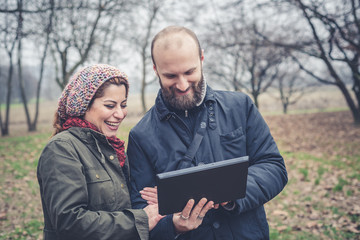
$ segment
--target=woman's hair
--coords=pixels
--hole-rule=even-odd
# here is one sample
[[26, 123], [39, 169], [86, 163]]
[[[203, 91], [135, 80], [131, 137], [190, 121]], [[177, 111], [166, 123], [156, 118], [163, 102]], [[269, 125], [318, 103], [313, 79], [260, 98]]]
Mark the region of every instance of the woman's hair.
[[[126, 89], [126, 99], [128, 95], [128, 85], [122, 80], [124, 79], [119, 78], [115, 77], [117, 78], [112, 78], [108, 80], [101, 85], [96, 92], [94, 96], [91, 100], [89, 104], [87, 109], [90, 109], [95, 99], [104, 96], [104, 92], [110, 85], [114, 85], [119, 86], [124, 85]], [[58, 112], [56, 110], [53, 122], [54, 131], [53, 132], [52, 137], [59, 133], [63, 131], [63, 129], [62, 125], [64, 124], [65, 120], [61, 119]], [[78, 116], [81, 118], [85, 117], [84, 116], [83, 114], [82, 116]]]

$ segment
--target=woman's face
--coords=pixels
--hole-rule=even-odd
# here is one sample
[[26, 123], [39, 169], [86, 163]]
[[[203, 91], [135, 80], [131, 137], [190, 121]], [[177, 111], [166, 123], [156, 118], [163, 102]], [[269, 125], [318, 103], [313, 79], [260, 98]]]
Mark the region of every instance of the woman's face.
[[90, 107], [85, 114], [84, 119], [95, 125], [101, 133], [108, 137], [115, 136], [122, 120], [126, 117], [127, 113], [127, 108], [126, 89], [124, 85], [116, 85], [112, 84], [105, 88], [103, 96], [98, 98], [94, 99], [93, 103]]

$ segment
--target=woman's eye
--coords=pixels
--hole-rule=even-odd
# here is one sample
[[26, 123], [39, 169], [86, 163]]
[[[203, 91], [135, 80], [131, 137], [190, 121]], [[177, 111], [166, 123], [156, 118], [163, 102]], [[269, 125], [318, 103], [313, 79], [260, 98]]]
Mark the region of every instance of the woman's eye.
[[110, 109], [114, 108], [114, 105], [106, 105], [104, 106]]
[[121, 105], [121, 109], [122, 107], [123, 109], [127, 107], [127, 104], [123, 104], [125, 105]]

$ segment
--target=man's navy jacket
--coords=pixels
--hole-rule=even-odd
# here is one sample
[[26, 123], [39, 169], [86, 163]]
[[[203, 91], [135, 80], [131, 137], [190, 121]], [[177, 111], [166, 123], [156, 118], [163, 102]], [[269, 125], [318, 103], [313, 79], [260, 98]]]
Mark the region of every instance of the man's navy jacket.
[[[244, 93], [224, 91], [215, 91], [207, 87], [206, 95], [203, 103], [187, 116], [190, 121], [169, 109], [164, 102], [160, 91], [154, 105], [130, 132], [127, 152], [130, 164], [131, 188], [131, 200], [134, 208], [142, 208], [146, 206], [146, 201], [141, 198], [139, 191], [146, 187], [156, 186], [155, 179], [156, 174], [178, 169], [192, 140], [194, 135], [199, 127], [202, 116], [206, 118], [206, 132], [192, 164], [196, 165], [249, 155], [247, 190], [245, 198], [236, 200], [236, 208], [230, 211], [223, 208], [209, 210], [202, 223], [197, 229], [178, 236], [178, 239], [227, 239], [269, 239], [269, 229], [263, 204], [269, 201], [282, 191], [287, 182], [287, 174], [284, 161], [265, 121], [250, 98]], [[150, 232], [150, 239], [164, 240], [174, 239], [176, 235], [172, 221], [172, 215], [168, 215], [160, 221], [156, 227]], [[188, 129], [192, 125], [196, 128]]]

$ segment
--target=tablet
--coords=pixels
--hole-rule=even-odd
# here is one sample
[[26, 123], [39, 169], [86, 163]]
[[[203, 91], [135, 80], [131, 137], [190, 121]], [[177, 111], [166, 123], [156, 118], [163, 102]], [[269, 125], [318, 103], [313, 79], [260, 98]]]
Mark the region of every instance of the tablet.
[[209, 201], [212, 200], [215, 204], [238, 199], [245, 197], [249, 161], [248, 156], [226, 160], [168, 172], [157, 174], [156, 176], [158, 196], [159, 212], [162, 215], [166, 215], [182, 211], [189, 199], [194, 199], [196, 204], [202, 197], [206, 197]]

